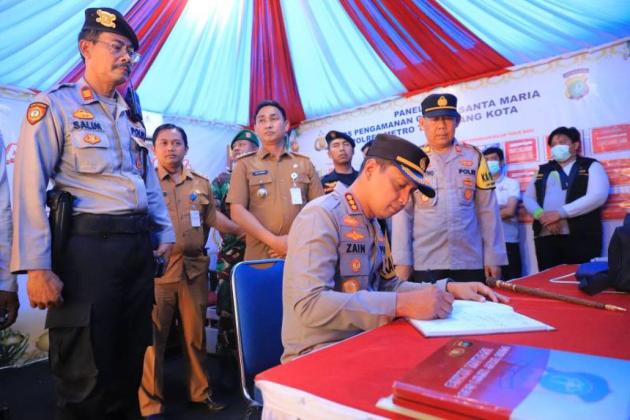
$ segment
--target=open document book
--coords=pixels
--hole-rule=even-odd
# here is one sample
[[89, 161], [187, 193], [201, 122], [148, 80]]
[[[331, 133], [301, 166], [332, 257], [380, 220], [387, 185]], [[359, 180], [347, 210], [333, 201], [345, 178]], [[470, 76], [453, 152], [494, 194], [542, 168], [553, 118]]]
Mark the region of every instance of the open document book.
[[410, 319], [407, 320], [426, 337], [466, 335], [535, 331], [547, 331], [555, 329], [546, 324], [518, 313], [509, 305], [491, 302], [480, 302], [457, 300], [453, 302], [452, 312], [448, 318], [427, 321]]

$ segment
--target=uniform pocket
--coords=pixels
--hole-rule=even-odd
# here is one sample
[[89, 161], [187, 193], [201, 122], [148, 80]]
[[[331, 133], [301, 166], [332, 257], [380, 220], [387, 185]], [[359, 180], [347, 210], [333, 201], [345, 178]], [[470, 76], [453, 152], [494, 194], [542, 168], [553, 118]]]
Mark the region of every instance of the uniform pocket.
[[272, 181], [273, 181], [271, 174], [267, 173], [268, 174], [256, 175], [250, 175], [249, 180], [248, 178], [250, 200], [252, 204], [260, 204], [269, 199], [272, 193], [271, 190]]
[[91, 337], [90, 323], [91, 303], [64, 303], [61, 307], [48, 309], [46, 326], [49, 330], [50, 347], [49, 354], [49, 360], [51, 371], [57, 379], [57, 393], [61, 403], [83, 401], [95, 387], [98, 372], [95, 361]]
[[110, 170], [111, 160], [109, 154], [109, 140], [102, 132], [94, 133], [82, 131], [74, 131], [71, 135], [74, 163], [74, 168], [76, 172], [85, 173], [101, 173]]
[[295, 183], [295, 184], [299, 189], [300, 187], [302, 198], [302, 202], [305, 203], [308, 201], [308, 189], [310, 184], [310, 180], [308, 176], [301, 174], [296, 178]]

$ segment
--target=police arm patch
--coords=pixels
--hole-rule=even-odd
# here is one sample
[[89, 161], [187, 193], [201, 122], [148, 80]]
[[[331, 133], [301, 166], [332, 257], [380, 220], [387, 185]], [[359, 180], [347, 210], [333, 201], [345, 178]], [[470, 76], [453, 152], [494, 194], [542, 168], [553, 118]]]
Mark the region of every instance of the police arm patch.
[[48, 105], [44, 103], [40, 102], [35, 102], [30, 104], [28, 108], [26, 117], [28, 122], [32, 125], [37, 123], [44, 118], [46, 114], [48, 109]]
[[495, 187], [494, 181], [492, 176], [489, 171], [487, 163], [484, 156], [481, 154], [479, 165], [477, 172], [476, 184], [477, 188], [486, 190], [489, 189], [494, 189]]

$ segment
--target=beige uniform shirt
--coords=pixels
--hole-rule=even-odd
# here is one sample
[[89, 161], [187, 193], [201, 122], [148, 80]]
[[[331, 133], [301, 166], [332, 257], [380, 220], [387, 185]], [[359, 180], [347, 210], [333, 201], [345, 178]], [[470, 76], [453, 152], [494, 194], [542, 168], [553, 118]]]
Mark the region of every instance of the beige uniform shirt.
[[149, 212], [161, 243], [173, 243], [175, 237], [155, 172], [146, 170], [146, 182], [142, 179], [143, 163], [141, 151], [144, 146], [145, 131], [141, 124], [131, 122], [127, 116], [128, 106], [119, 94], [115, 94], [115, 112], [99, 99], [83, 78], [76, 83], [65, 83], [37, 96], [30, 105], [20, 131], [14, 173], [14, 202], [13, 221], [14, 229], [11, 268], [13, 272], [34, 269], [51, 269], [51, 236], [46, 211], [46, 192], [49, 181], [53, 182], [55, 188], [69, 192], [74, 196], [73, 210], [75, 214], [85, 213], [119, 215]]
[[[176, 234], [176, 239], [166, 272], [162, 277], [156, 279], [156, 283], [160, 284], [177, 282], [183, 280], [192, 280], [207, 272], [209, 259], [206, 254], [205, 246], [210, 228], [215, 226], [216, 220], [216, 210], [209, 180], [205, 177], [185, 167], [177, 183], [163, 167], [158, 166], [157, 173], [171, 220]], [[195, 211], [199, 212], [199, 227], [193, 227], [191, 213]]]
[[[275, 235], [287, 235], [294, 219], [306, 203], [324, 194], [318, 174], [309, 158], [299, 154], [286, 151], [278, 158], [262, 148], [255, 152], [241, 156], [236, 163], [232, 175], [227, 200], [231, 204], [241, 204], [259, 220], [263, 226]], [[269, 258], [270, 247], [247, 234], [246, 243], [245, 260]], [[292, 204], [291, 188], [299, 188], [302, 204]]]

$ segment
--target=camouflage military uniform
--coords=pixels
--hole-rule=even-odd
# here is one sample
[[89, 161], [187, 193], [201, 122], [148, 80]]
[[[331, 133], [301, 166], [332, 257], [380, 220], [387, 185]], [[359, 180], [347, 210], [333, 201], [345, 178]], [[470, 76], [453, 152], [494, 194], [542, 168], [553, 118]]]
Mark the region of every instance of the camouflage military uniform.
[[[217, 277], [219, 281], [217, 291], [217, 314], [219, 317], [217, 350], [217, 354], [224, 356], [236, 355], [235, 329], [231, 296], [230, 279], [232, 267], [237, 263], [243, 260], [245, 248], [245, 243], [244, 238], [229, 234], [223, 236], [223, 242], [217, 258], [216, 271]], [[226, 201], [230, 180], [230, 174], [224, 171], [214, 179], [211, 186], [217, 208], [225, 215], [229, 218], [229, 205]]]

